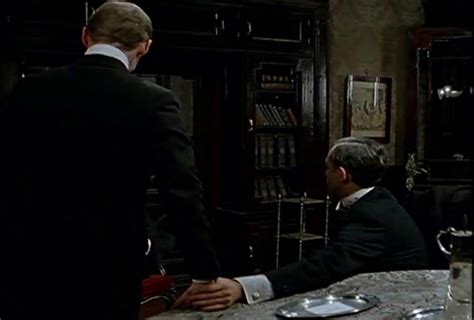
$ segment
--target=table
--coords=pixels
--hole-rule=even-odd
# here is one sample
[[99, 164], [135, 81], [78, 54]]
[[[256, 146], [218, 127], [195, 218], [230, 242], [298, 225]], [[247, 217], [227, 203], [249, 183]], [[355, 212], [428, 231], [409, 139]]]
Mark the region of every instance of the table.
[[380, 304], [361, 313], [337, 318], [339, 320], [352, 320], [356, 319], [371, 320], [393, 320], [398, 318], [404, 313], [416, 308], [443, 305], [445, 299], [449, 274], [449, 270], [420, 270], [418, 271], [401, 271], [360, 274], [333, 284], [326, 288], [275, 300], [253, 305], [237, 304], [226, 310], [211, 313], [186, 310], [174, 310], [147, 319], [151, 320], [198, 319], [204, 320], [213, 319], [239, 319], [243, 320], [252, 319], [278, 319], [275, 315], [275, 310], [281, 305], [307, 297], [323, 297], [329, 294], [338, 295], [356, 293], [363, 293], [376, 296], [381, 300]]

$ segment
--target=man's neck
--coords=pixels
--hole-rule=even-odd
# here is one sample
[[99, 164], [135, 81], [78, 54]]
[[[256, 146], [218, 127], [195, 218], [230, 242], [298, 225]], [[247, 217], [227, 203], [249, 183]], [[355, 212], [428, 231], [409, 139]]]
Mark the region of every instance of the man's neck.
[[128, 57], [125, 52], [124, 52], [118, 48], [109, 44], [105, 44], [97, 43], [99, 44], [94, 44], [88, 47], [88, 48], [84, 54], [87, 55], [96, 54], [111, 57], [120, 61], [124, 64], [128, 71], [129, 69], [130, 71], [130, 62]]
[[342, 198], [336, 205], [336, 209], [338, 209], [342, 206], [343, 207], [349, 207], [360, 199], [373, 189], [375, 187], [362, 188], [358, 187], [354, 189], [353, 188], [354, 192], [351, 193]]

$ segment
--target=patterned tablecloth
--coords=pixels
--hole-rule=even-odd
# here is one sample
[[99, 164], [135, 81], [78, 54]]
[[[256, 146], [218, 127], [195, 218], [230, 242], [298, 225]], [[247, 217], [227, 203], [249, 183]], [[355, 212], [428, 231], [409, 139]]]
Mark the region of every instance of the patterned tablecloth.
[[449, 272], [445, 270], [422, 270], [420, 271], [404, 271], [360, 274], [334, 284], [326, 288], [295, 295], [290, 297], [274, 300], [253, 305], [237, 304], [224, 311], [210, 313], [191, 311], [170, 311], [148, 319], [152, 320], [173, 319], [246, 319], [278, 319], [274, 313], [277, 308], [287, 303], [310, 297], [323, 297], [329, 294], [338, 295], [361, 293], [377, 296], [380, 300], [380, 304], [368, 310], [349, 316], [337, 317], [338, 320], [351, 320], [355, 319], [372, 320], [392, 320], [397, 319], [403, 314], [416, 308], [443, 305], [446, 294]]

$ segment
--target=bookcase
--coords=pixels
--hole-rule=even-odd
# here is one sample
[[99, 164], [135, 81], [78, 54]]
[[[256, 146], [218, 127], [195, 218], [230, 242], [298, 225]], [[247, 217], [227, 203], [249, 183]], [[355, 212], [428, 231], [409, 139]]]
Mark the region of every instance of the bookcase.
[[301, 196], [306, 190], [305, 171], [306, 156], [302, 149], [310, 149], [312, 124], [303, 114], [307, 112], [311, 117], [313, 112], [312, 108], [313, 88], [307, 83], [313, 79], [311, 58], [261, 56], [247, 55], [232, 65], [228, 72], [228, 79], [234, 90], [229, 91], [228, 101], [229, 107], [222, 119], [223, 126], [222, 155], [222, 187], [219, 206], [244, 211], [265, 210], [273, 206], [279, 194], [284, 198]]
[[254, 125], [250, 128], [250, 138], [254, 144], [254, 183], [253, 187], [254, 193], [253, 199], [258, 203], [267, 203], [275, 201], [280, 193], [283, 198], [293, 196], [301, 189], [295, 179], [290, 179], [297, 173], [299, 161], [297, 161], [298, 141], [301, 137], [301, 115], [299, 103], [300, 88], [299, 83], [300, 77], [294, 63], [265, 62], [259, 62], [255, 70], [255, 84], [254, 103], [249, 122]]
[[[315, 136], [313, 118], [315, 112], [314, 63], [312, 57], [261, 55], [245, 55], [241, 61], [228, 70], [229, 83], [234, 83], [233, 88], [237, 90], [229, 93], [228, 100], [234, 103], [223, 118], [224, 128], [223, 152], [221, 165], [222, 181], [221, 200], [215, 216], [218, 233], [218, 245], [221, 250], [222, 264], [227, 276], [234, 276], [247, 273], [258, 273], [275, 267], [277, 220], [277, 200], [280, 195], [284, 199], [300, 199], [309, 189], [310, 183], [317, 179], [308, 169], [319, 165], [311, 158], [317, 149], [314, 143]], [[284, 211], [293, 217], [284, 220], [281, 226], [282, 231], [298, 228], [298, 206]], [[312, 225], [324, 228], [325, 205], [311, 207], [310, 219], [319, 221]], [[289, 257], [285, 249], [296, 251], [298, 247], [291, 244], [282, 249], [282, 256]], [[309, 231], [319, 236], [321, 229]], [[312, 192], [311, 197], [325, 198]], [[322, 243], [315, 243], [318, 247]]]

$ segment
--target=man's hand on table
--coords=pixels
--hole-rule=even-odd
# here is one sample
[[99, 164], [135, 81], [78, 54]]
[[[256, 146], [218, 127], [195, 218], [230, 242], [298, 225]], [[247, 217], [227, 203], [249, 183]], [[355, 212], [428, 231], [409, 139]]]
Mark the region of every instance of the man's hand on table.
[[218, 278], [216, 282], [208, 283], [193, 283], [174, 304], [172, 308], [191, 308], [204, 311], [215, 311], [225, 309], [229, 307], [243, 298], [242, 286], [236, 281], [226, 278]]

